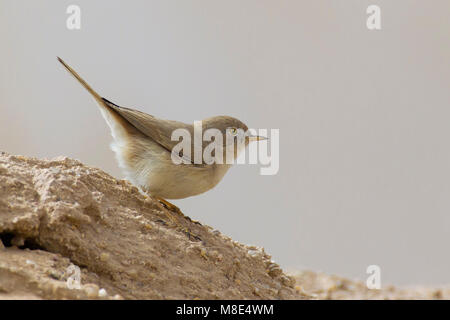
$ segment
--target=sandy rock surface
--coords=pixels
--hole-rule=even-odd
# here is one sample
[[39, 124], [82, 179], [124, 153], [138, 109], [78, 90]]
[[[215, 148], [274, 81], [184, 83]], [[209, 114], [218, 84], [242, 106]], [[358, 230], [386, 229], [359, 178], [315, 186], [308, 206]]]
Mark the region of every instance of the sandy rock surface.
[[390, 286], [377, 290], [370, 290], [361, 282], [309, 271], [300, 272], [292, 276], [286, 275], [262, 248], [245, 246], [204, 225], [169, 211], [157, 201], [142, 194], [127, 181], [116, 179], [98, 169], [88, 167], [75, 160], [64, 158], [41, 160], [0, 153], [0, 299], [446, 299], [450, 297], [450, 290], [445, 288], [418, 288], [400, 289]]
[[261, 248], [249, 247], [233, 241], [219, 232], [169, 211], [157, 201], [142, 194], [127, 181], [117, 180], [100, 170], [88, 167], [75, 160], [64, 158], [41, 160], [0, 153], [0, 298], [61, 299], [84, 299], [89, 298], [118, 299], [298, 299], [305, 296], [294, 289], [295, 281], [281, 270]]
[[295, 274], [297, 292], [301, 293], [311, 299], [315, 299], [320, 300], [324, 299], [341, 300], [398, 300], [425, 299], [429, 300], [450, 299], [450, 289], [448, 286], [438, 287], [411, 286], [401, 288], [390, 285], [383, 285], [379, 290], [375, 289], [368, 289], [365, 282], [361, 281], [348, 279], [334, 275], [330, 275], [311, 271], [302, 271]]

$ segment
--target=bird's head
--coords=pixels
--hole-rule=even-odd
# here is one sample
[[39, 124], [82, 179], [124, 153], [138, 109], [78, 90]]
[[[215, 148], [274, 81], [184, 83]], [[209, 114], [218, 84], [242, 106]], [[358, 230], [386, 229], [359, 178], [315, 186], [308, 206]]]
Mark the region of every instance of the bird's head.
[[207, 129], [215, 129], [221, 132], [223, 144], [224, 158], [226, 160], [226, 155], [231, 153], [233, 159], [236, 159], [250, 142], [258, 141], [268, 139], [264, 137], [250, 134], [247, 125], [235, 118], [227, 116], [214, 116], [216, 117], [209, 118], [202, 121], [203, 131], [207, 139], [209, 139]]

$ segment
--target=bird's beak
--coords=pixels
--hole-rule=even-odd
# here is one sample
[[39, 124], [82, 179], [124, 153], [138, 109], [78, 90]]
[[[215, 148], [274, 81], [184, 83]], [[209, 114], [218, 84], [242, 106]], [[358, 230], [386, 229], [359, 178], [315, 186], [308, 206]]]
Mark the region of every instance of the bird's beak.
[[257, 141], [268, 140], [268, 138], [267, 137], [259, 136], [250, 135], [249, 137], [249, 141], [251, 142], [253, 141]]

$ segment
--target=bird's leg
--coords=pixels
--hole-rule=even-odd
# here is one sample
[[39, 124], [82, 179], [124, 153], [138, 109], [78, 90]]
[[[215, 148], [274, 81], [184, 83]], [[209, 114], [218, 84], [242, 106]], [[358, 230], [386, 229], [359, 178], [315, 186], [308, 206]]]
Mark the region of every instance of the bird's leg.
[[180, 209], [178, 207], [164, 199], [160, 198], [157, 197], [157, 200], [167, 209], [176, 213], [180, 216], [196, 224], [201, 225], [201, 223], [195, 220], [193, 220], [189, 217], [184, 215]]
[[184, 216], [184, 215], [179, 208], [166, 200], [158, 197], [155, 197], [160, 204], [165, 208], [164, 212], [171, 222], [184, 233], [188, 236], [189, 239], [193, 239], [199, 241], [201, 240], [201, 238], [191, 232], [190, 229], [185, 227], [180, 224], [177, 218], [170, 213], [170, 211], [172, 211], [176, 213], [180, 216], [189, 220], [189, 221], [193, 221], [188, 217]]
[[157, 197], [156, 198], [163, 206], [169, 210], [174, 212], [178, 214], [179, 215], [184, 217], [184, 216], [180, 209], [175, 205], [171, 203], [164, 199]]
[[163, 210], [166, 215], [172, 223], [179, 227], [181, 226], [176, 217], [172, 215], [170, 211], [180, 212], [181, 213], [180, 209], [169, 202], [163, 199], [158, 197], [154, 197], [160, 204], [165, 210]]

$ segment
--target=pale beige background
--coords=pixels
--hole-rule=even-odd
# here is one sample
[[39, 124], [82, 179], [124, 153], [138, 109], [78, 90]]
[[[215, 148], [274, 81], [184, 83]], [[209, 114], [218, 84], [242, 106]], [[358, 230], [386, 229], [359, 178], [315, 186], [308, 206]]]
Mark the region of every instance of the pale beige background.
[[[103, 169], [117, 177], [122, 177], [109, 148], [109, 131], [92, 99], [57, 63], [55, 56], [59, 55], [72, 65], [104, 96], [121, 105], [135, 107], [160, 117], [188, 122], [217, 114], [228, 114], [240, 118], [253, 128], [280, 128], [280, 170], [277, 176], [260, 176], [258, 166], [239, 166], [231, 170], [219, 187], [204, 195], [176, 202], [185, 213], [214, 227], [242, 242], [264, 246], [283, 267], [292, 269], [308, 268], [364, 279], [368, 264], [378, 264], [382, 271], [382, 281], [400, 284], [444, 284], [450, 282], [450, 256], [448, 250], [450, 239], [450, 67], [450, 2], [446, 0], [421, 1], [305, 0], [280, 1], [268, 0], [193, 0], [123, 1], [0, 0], [0, 149], [11, 153], [40, 157], [69, 156]], [[382, 10], [382, 31], [369, 31], [366, 27], [366, 9], [369, 4], [379, 4]], [[82, 9], [82, 30], [70, 32], [66, 27], [66, 7], [77, 3]]]

